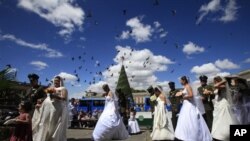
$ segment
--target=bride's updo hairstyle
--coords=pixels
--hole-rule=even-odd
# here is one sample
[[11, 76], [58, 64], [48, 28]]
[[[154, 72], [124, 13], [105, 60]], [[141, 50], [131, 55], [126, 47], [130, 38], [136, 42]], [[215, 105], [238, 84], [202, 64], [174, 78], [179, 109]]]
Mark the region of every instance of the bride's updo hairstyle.
[[220, 76], [216, 76], [215, 78], [214, 76], [214, 82], [218, 82], [217, 83], [222, 81], [223, 80]]
[[108, 92], [110, 90], [108, 84], [104, 84], [102, 87], [105, 92]]
[[189, 80], [187, 76], [182, 76], [180, 79], [186, 84], [190, 83], [189, 82]]

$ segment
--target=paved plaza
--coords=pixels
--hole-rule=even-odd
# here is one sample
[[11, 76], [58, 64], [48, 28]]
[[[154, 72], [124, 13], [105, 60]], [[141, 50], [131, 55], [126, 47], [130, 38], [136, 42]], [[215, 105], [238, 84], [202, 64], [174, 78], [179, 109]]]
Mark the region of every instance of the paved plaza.
[[[67, 135], [68, 141], [91, 141], [91, 137], [93, 130], [94, 129], [68, 129], [67, 131]], [[127, 139], [122, 141], [151, 141], [150, 135], [150, 131], [148, 130], [143, 130], [141, 134], [133, 135], [132, 135]]]

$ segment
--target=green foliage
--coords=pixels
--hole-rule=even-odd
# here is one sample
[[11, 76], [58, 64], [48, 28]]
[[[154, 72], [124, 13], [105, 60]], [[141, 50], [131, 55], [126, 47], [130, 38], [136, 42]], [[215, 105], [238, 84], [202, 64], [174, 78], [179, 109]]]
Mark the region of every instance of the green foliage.
[[7, 89], [11, 87], [11, 85], [10, 81], [7, 80], [9, 80], [8, 76], [5, 75], [7, 70], [5, 69], [1, 71], [0, 72], [0, 90]]
[[124, 66], [122, 65], [119, 78], [118, 81], [116, 89], [121, 89], [121, 92], [125, 94], [125, 97], [128, 98], [126, 99], [131, 98], [132, 102], [133, 101], [133, 97], [129, 82], [127, 76]]
[[21, 83], [16, 81], [12, 81], [10, 77], [9, 79], [10, 76], [6, 75], [6, 73], [8, 69], [2, 69], [4, 70], [0, 71], [0, 107], [7, 108], [16, 108], [19, 103], [23, 97], [26, 92], [26, 91], [28, 87], [25, 83]]

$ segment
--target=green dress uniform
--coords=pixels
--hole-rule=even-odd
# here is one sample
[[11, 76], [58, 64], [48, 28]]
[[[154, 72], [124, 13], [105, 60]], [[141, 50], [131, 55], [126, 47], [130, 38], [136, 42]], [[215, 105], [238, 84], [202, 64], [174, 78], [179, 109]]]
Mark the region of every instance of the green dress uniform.
[[37, 103], [37, 102], [39, 99], [43, 101], [47, 96], [44, 90], [44, 87], [42, 86], [37, 85], [39, 86], [29, 88], [26, 92], [26, 94], [24, 98], [24, 100], [29, 101], [32, 105], [32, 109], [30, 113], [33, 117], [34, 109], [35, 111], [35, 106]]
[[174, 96], [176, 95], [176, 93], [180, 90], [176, 90], [177, 89], [173, 90], [170, 90], [169, 95], [169, 99], [171, 103], [172, 113], [172, 123], [175, 130], [176, 127], [178, 118], [177, 115], [178, 114], [180, 110], [181, 98], [179, 97]]
[[204, 99], [202, 100], [204, 105], [205, 110], [205, 114], [203, 114], [203, 116], [210, 131], [211, 131], [212, 127], [213, 117], [213, 113], [214, 107], [212, 101], [215, 97], [212, 93], [212, 95], [210, 94], [204, 94], [204, 90], [206, 89], [213, 92], [213, 87], [209, 85], [204, 85], [206, 86], [200, 86], [198, 89], [199, 95]]

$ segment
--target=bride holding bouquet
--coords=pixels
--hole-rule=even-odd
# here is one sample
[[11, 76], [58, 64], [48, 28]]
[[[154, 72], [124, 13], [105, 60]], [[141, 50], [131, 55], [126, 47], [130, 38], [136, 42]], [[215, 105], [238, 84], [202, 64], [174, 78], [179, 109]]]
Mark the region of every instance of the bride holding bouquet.
[[68, 95], [67, 90], [64, 86], [63, 84], [63, 80], [60, 76], [56, 76], [53, 82], [53, 86], [47, 89], [46, 88], [47, 97], [42, 104], [38, 111], [39, 112], [34, 113], [34, 115], [32, 119], [32, 124], [33, 140], [36, 141], [65, 141], [67, 140], [66, 136], [66, 132], [68, 121], [68, 112], [67, 103]]

